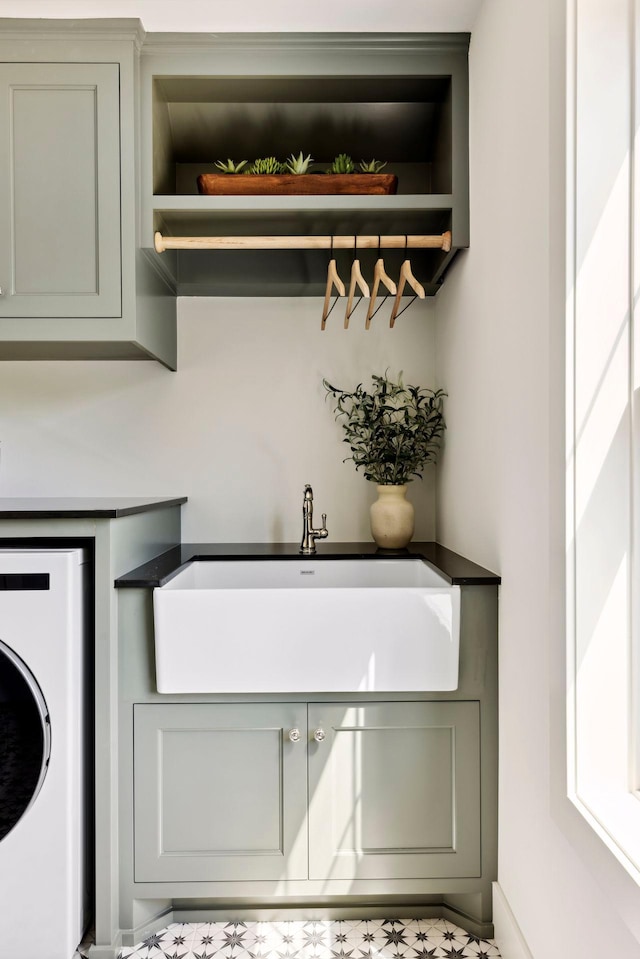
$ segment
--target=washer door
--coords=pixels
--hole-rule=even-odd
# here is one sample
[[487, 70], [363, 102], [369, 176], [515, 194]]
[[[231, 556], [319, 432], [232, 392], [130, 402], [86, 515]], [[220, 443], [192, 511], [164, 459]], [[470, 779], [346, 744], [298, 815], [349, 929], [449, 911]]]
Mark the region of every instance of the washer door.
[[38, 683], [23, 660], [8, 646], [0, 640], [0, 843], [17, 823], [35, 800], [46, 775], [50, 754], [50, 724], [48, 710]]

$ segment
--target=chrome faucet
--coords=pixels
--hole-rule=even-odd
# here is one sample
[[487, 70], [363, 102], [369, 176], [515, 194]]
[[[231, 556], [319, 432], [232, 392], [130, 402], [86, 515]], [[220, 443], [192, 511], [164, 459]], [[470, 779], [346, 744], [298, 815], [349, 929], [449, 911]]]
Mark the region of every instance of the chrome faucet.
[[303, 554], [314, 554], [316, 551], [315, 540], [327, 538], [328, 532], [326, 525], [326, 514], [322, 514], [322, 528], [317, 530], [313, 528], [313, 493], [311, 485], [307, 484], [304, 489], [303, 510], [303, 533], [302, 540], [299, 552]]

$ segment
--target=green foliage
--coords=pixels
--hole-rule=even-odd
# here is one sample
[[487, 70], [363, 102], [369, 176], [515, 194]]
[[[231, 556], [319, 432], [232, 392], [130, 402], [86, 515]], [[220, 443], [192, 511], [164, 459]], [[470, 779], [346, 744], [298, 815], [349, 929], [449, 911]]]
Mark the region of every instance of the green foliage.
[[369, 161], [361, 160], [359, 164], [359, 168], [361, 172], [371, 174], [377, 174], [387, 165], [387, 161], [381, 161], [374, 159]]
[[222, 173], [229, 174], [239, 174], [248, 161], [244, 160], [240, 161], [237, 163], [231, 159], [225, 161], [221, 160], [216, 161], [215, 165]]
[[356, 470], [363, 469], [365, 478], [381, 485], [398, 485], [406, 483], [414, 476], [420, 477], [426, 465], [436, 460], [445, 424], [442, 411], [443, 399], [446, 393], [403, 384], [401, 372], [397, 383], [388, 379], [386, 372], [382, 376], [372, 375], [373, 389], [368, 393], [360, 383], [352, 393], [335, 387], [323, 378], [323, 385], [335, 402], [333, 409], [337, 421], [341, 422], [351, 453], [344, 461], [353, 460]]
[[299, 175], [305, 174], [309, 172], [308, 169], [313, 160], [310, 154], [305, 158], [304, 158], [302, 150], [297, 158], [293, 153], [290, 158], [286, 161], [284, 165], [286, 169], [290, 174]]
[[245, 172], [251, 174], [280, 174], [286, 172], [286, 166], [274, 157], [270, 157], [260, 158], [256, 159]]
[[342, 153], [335, 157], [331, 167], [325, 172], [333, 174], [350, 174], [355, 172], [355, 167], [352, 158], [346, 154]]
[[[231, 159], [214, 161], [216, 168], [224, 174], [237, 174], [241, 172], [248, 174], [277, 174], [288, 173], [298, 175], [307, 174], [310, 166], [314, 161], [310, 154], [305, 157], [302, 150], [297, 157], [294, 153], [284, 162], [280, 161], [274, 156], [259, 158], [255, 160], [247, 166], [248, 160], [235, 161]], [[348, 155], [341, 152], [334, 160], [331, 166], [326, 172], [336, 174], [350, 174], [357, 171], [353, 159]], [[358, 166], [359, 170], [364, 173], [378, 173], [386, 166], [387, 162], [373, 159], [369, 161], [361, 160]]]

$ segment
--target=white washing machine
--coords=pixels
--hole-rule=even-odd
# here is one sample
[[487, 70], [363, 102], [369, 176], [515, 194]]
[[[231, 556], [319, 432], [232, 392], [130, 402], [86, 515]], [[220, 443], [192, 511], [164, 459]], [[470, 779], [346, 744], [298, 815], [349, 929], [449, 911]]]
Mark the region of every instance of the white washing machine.
[[0, 548], [0, 957], [15, 959], [71, 959], [83, 933], [86, 903], [86, 751], [87, 737], [84, 581], [87, 568], [85, 555], [82, 549], [25, 550]]

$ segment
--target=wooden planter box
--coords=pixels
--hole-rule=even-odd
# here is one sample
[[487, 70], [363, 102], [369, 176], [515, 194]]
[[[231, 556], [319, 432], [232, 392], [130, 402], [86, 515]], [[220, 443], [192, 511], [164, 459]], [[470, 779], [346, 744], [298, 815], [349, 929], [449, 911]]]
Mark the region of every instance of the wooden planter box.
[[386, 195], [395, 194], [397, 190], [397, 176], [392, 174], [303, 174], [299, 175], [285, 174], [280, 175], [234, 174], [203, 174], [197, 177], [198, 193], [205, 195]]

